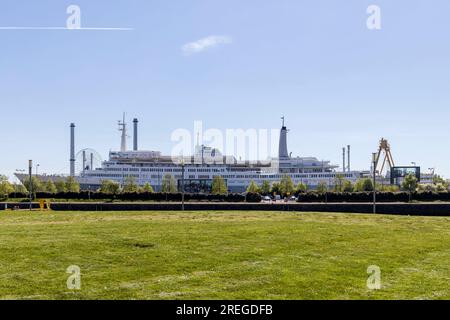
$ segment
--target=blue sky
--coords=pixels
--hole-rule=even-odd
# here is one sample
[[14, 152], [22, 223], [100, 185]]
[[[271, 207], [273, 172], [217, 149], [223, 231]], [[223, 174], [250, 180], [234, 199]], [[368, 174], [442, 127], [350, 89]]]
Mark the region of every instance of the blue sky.
[[[169, 154], [174, 144], [170, 140], [171, 132], [178, 128], [193, 129], [194, 120], [202, 120], [206, 128], [279, 128], [281, 115], [285, 115], [290, 129], [289, 148], [293, 155], [314, 156], [341, 164], [341, 147], [352, 144], [352, 168], [366, 169], [381, 137], [389, 139], [397, 166], [415, 162], [424, 168], [435, 167], [438, 173], [450, 177], [449, 123], [450, 83], [449, 1], [325, 0], [305, 1], [297, 0], [257, 1], [253, 0], [153, 1], [146, 0], [104, 1], [97, 0], [45, 1], [3, 0], [0, 5], [0, 27], [66, 26], [66, 8], [73, 3], [81, 7], [81, 27], [131, 27], [132, 31], [45, 30], [0, 30], [0, 108], [1, 112], [0, 141], [1, 145], [0, 174], [12, 175], [15, 169], [25, 169], [29, 158], [40, 164], [40, 172], [69, 173], [69, 122], [77, 123], [77, 149], [93, 147], [106, 159], [109, 149], [119, 149], [120, 137], [116, 124], [123, 111], [140, 119], [140, 144], [143, 149], [160, 150]], [[182, 49], [185, 44], [218, 35], [227, 41], [207, 50], [186, 54]], [[366, 29], [367, 7], [372, 4], [381, 7], [382, 29], [377, 31]]]

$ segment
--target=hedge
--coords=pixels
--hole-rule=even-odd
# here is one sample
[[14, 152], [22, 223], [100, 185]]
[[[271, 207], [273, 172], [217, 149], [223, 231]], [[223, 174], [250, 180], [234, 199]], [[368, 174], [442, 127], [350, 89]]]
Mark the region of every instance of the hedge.
[[[159, 201], [180, 202], [182, 197], [181, 193], [123, 193], [114, 195], [97, 192], [82, 191], [78, 193], [65, 192], [53, 194], [49, 193], [39, 192], [35, 195], [37, 199], [91, 200], [110, 200], [133, 201]], [[372, 192], [344, 193], [337, 193], [331, 192], [324, 194], [319, 194], [315, 192], [299, 193], [298, 202], [306, 203], [329, 202], [347, 202], [351, 203], [372, 202], [373, 198]], [[256, 203], [261, 202], [261, 196], [258, 194], [250, 194], [245, 195], [239, 194], [218, 195], [204, 194], [193, 194], [185, 193], [185, 201], [226, 202], [251, 202]], [[427, 202], [441, 201], [444, 202], [450, 202], [450, 192], [444, 192], [438, 193], [430, 192], [416, 192], [411, 195], [412, 201]], [[377, 202], [409, 202], [409, 193], [405, 192], [377, 192]], [[21, 198], [28, 199], [29, 195], [25, 194], [14, 193], [9, 195], [9, 198]]]
[[[330, 192], [324, 194], [320, 194], [313, 192], [308, 193], [303, 193], [299, 194], [298, 202], [308, 203], [309, 202], [356, 202], [373, 202], [373, 192], [341, 193]], [[411, 194], [411, 201], [430, 202], [436, 201], [449, 202], [450, 200], [450, 193], [448, 192], [435, 193], [431, 192], [416, 192]], [[377, 192], [376, 197], [377, 202], [409, 202], [410, 196], [408, 192]]]
[[[171, 202], [173, 201], [180, 202], [182, 199], [182, 193], [139, 193], [135, 192], [131, 193], [122, 193], [114, 195], [97, 192], [82, 191], [78, 193], [68, 192], [61, 192], [56, 194], [43, 192], [38, 192], [34, 195], [36, 199], [87, 200], [109, 200], [132, 201], [167, 201]], [[258, 194], [247, 194], [247, 196], [239, 194], [218, 195], [206, 194], [195, 194], [185, 193], [185, 201], [230, 202], [260, 202], [262, 197]], [[15, 194], [15, 198], [28, 198], [29, 195], [25, 194]], [[10, 194], [10, 198], [14, 198], [14, 194]]]

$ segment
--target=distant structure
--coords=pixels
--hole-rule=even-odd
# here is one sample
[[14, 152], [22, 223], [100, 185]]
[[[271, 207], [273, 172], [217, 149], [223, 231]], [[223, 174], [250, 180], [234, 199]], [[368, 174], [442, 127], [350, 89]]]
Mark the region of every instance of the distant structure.
[[[377, 153], [375, 165], [375, 169], [378, 174], [382, 174], [383, 171], [386, 166], [386, 162], [389, 167], [389, 171], [390, 170], [395, 166], [391, 151], [390, 145], [386, 139], [382, 138], [380, 141], [379, 148]], [[381, 158], [384, 153], [384, 157], [382, 161], [381, 162]]]
[[83, 173], [83, 172], [88, 171], [95, 169], [96, 166], [100, 166], [103, 161], [100, 155], [96, 150], [90, 148], [86, 148], [81, 150], [76, 153], [76, 161], [75, 172], [76, 176], [77, 176]]
[[349, 144], [347, 147], [347, 155], [348, 159], [347, 162], [348, 170], [346, 171], [351, 172], [350, 157], [351, 147]]
[[280, 119], [282, 119], [282, 126], [280, 134], [279, 147], [279, 160], [285, 160], [290, 159], [287, 147], [287, 129], [285, 125], [285, 118], [284, 116]]
[[121, 144], [120, 151], [122, 152], [126, 152], [127, 150], [127, 144], [126, 140], [127, 136], [127, 132], [125, 118], [125, 112], [123, 115], [123, 119], [122, 121], [118, 121], [119, 129], [122, 133], [121, 138]]
[[73, 123], [71, 123], [70, 128], [70, 176], [74, 177], [75, 175], [75, 124]]
[[342, 156], [343, 162], [342, 167], [342, 171], [345, 172], [346, 172], [346, 161], [345, 163], [346, 155], [346, 151], [345, 147], [343, 148], [342, 149], [343, 153]]
[[[158, 151], [135, 150], [119, 151], [110, 151], [108, 160], [104, 161], [98, 166], [94, 166], [81, 172], [77, 179], [82, 190], [93, 190], [99, 188], [103, 180], [113, 180], [124, 186], [127, 177], [134, 176], [137, 185], [142, 186], [148, 183], [158, 192], [162, 190], [164, 175], [172, 175], [177, 182], [178, 187], [185, 183], [185, 191], [195, 193], [199, 192], [210, 193], [214, 176], [222, 176], [229, 192], [241, 193], [246, 191], [251, 180], [260, 185], [265, 181], [272, 183], [278, 182], [285, 176], [289, 176], [295, 185], [302, 183], [312, 189], [316, 189], [321, 183], [331, 187], [337, 175], [342, 175], [354, 184], [360, 178], [362, 173], [358, 171], [341, 173], [336, 170], [340, 167], [329, 162], [331, 161], [319, 160], [315, 157], [292, 157], [288, 150], [287, 141], [288, 130], [283, 116], [279, 142], [279, 158], [272, 158], [269, 162], [242, 160], [232, 155], [223, 154], [217, 149], [203, 144], [198, 134], [194, 154], [183, 157], [187, 175], [183, 176], [181, 167], [177, 160], [171, 155], [165, 155]], [[120, 122], [122, 130], [124, 129], [125, 119]], [[122, 142], [126, 137], [126, 133], [122, 132]], [[86, 162], [90, 154], [86, 151]]]
[[138, 151], [138, 119], [136, 118], [134, 118], [133, 123], [133, 130], [134, 128], [133, 135], [133, 151]]

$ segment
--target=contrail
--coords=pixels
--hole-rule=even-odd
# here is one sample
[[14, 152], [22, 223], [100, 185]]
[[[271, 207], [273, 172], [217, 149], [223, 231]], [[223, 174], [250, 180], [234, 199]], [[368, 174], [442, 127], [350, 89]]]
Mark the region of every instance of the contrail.
[[0, 27], [0, 30], [72, 30], [80, 30], [80, 31], [84, 30], [89, 31], [87, 30], [96, 31], [130, 31], [135, 29], [133, 28], [124, 28], [118, 27], [120, 28], [100, 27], [96, 27], [76, 28], [56, 27]]

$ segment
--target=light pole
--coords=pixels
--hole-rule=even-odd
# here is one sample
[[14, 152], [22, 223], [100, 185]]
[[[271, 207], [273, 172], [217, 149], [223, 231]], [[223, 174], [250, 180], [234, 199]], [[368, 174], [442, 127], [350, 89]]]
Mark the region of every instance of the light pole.
[[376, 171], [377, 157], [377, 153], [372, 153], [372, 157], [373, 175], [373, 213], [376, 214]]
[[32, 176], [33, 164], [32, 160], [29, 160], [29, 197], [30, 203], [29, 207], [31, 212], [32, 210], [32, 200], [33, 196], [32, 180]]
[[183, 158], [181, 163], [182, 169], [182, 211], [186, 210], [185, 209], [184, 203], [185, 201], [185, 183], [184, 179], [185, 175], [185, 165], [184, 158]]

